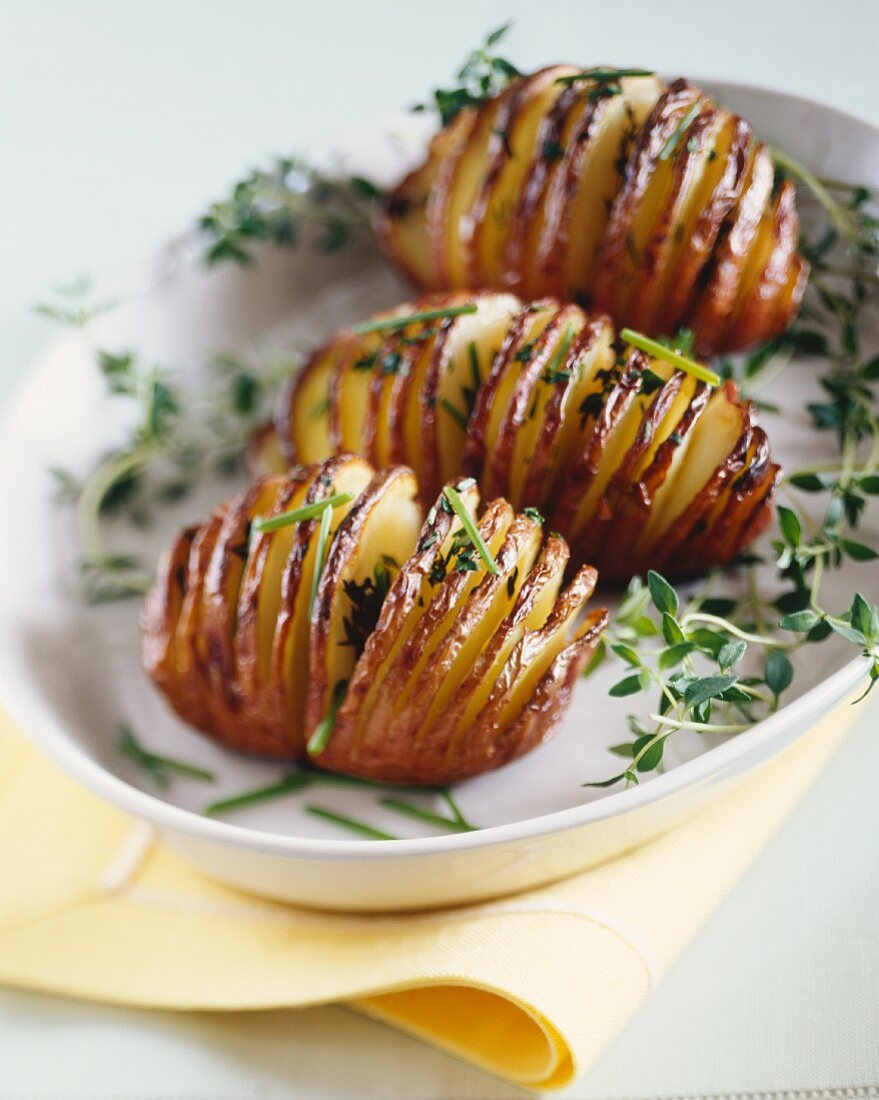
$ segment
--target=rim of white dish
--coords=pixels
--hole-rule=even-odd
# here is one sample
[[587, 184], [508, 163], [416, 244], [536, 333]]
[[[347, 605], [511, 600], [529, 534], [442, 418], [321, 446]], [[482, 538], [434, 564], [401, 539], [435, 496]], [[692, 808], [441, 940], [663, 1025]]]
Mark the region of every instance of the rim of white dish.
[[[846, 700], [867, 674], [867, 661], [859, 656], [788, 705], [742, 733], [642, 785], [629, 788], [582, 805], [468, 833], [384, 841], [297, 837], [215, 820], [167, 802], [128, 783], [105, 769], [73, 741], [42, 698], [25, 696], [13, 686], [0, 664], [0, 700], [11, 718], [35, 746], [74, 779], [111, 804], [154, 825], [200, 840], [265, 854], [320, 861], [390, 860], [491, 847], [565, 831], [647, 806], [685, 788], [718, 777], [748, 755], [758, 745], [770, 742], [793, 725], [812, 724], [812, 719]], [[693, 81], [717, 89], [732, 88], [815, 107], [879, 136], [879, 126], [847, 110], [771, 86], [694, 76]], [[49, 341], [6, 402], [0, 422], [0, 451], [17, 409], [51, 363], [55, 349], [65, 338], [58, 336]]]

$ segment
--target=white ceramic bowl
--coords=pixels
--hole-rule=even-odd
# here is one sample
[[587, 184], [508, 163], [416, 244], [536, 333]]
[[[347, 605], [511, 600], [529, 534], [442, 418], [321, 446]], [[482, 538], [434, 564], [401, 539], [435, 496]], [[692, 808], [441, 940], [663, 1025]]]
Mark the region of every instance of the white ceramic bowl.
[[[791, 743], [849, 695], [865, 671], [844, 643], [816, 646], [797, 655], [798, 674], [785, 708], [745, 733], [723, 743], [686, 735], [669, 741], [667, 772], [628, 790], [599, 791], [581, 786], [619, 768], [606, 747], [626, 737], [625, 714], [645, 704], [606, 697], [619, 668], [608, 668], [580, 686], [558, 739], [511, 766], [458, 786], [457, 800], [481, 831], [447, 836], [392, 815], [370, 791], [316, 790], [257, 806], [229, 820], [208, 819], [199, 812], [206, 801], [268, 782], [284, 771], [279, 765], [235, 756], [214, 746], [174, 719], [139, 669], [136, 604], [83, 607], [76, 592], [72, 519], [52, 501], [49, 465], [83, 469], [125, 429], [117, 402], [108, 402], [88, 348], [80, 335], [67, 333], [51, 342], [6, 410], [0, 433], [0, 623], [0, 699], [24, 732], [63, 769], [101, 797], [159, 828], [166, 842], [217, 879], [266, 895], [312, 906], [354, 910], [395, 910], [469, 902], [520, 890], [576, 872], [654, 837], [680, 822]], [[165, 248], [127, 301], [97, 322], [89, 335], [100, 347], [138, 347], [145, 356], [192, 372], [211, 350], [308, 342], [409, 293], [371, 252], [331, 257], [268, 251], [256, 268], [206, 272], [183, 243]], [[722, 103], [749, 118], [759, 133], [825, 175], [879, 184], [879, 130], [823, 105], [770, 90], [703, 81]], [[833, 444], [811, 428], [803, 407], [815, 373], [800, 365], [782, 374], [768, 395], [788, 411], [766, 421], [778, 453], [793, 469]], [[116, 729], [124, 720], [150, 748], [205, 765], [218, 775], [215, 788], [181, 780], [159, 793], [116, 751]], [[145, 532], [113, 531], [119, 547], [135, 547], [150, 561], [180, 523], [200, 517], [235, 487], [214, 482], [166, 512]], [[407, 838], [386, 842], [352, 839], [302, 811], [313, 802], [373, 821]], [[361, 143], [381, 153], [378, 168], [392, 176], [402, 160], [397, 145], [372, 132]], [[829, 605], [851, 592], [852, 577], [836, 577], [827, 584]], [[857, 587], [876, 592], [876, 568], [858, 565]]]

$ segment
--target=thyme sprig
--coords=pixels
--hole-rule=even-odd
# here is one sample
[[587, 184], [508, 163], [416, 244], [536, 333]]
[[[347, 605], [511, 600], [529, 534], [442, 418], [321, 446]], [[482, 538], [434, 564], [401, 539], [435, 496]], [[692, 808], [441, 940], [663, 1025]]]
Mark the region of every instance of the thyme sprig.
[[207, 242], [205, 260], [210, 265], [229, 260], [243, 265], [254, 259], [254, 246], [266, 241], [283, 246], [297, 246], [308, 228], [317, 229], [317, 245], [323, 252], [336, 252], [362, 236], [369, 229], [372, 207], [382, 193], [375, 184], [361, 176], [326, 174], [300, 157], [278, 158], [268, 169], [256, 169], [234, 185], [228, 198], [212, 204], [197, 223]]
[[[610, 751], [626, 759], [625, 767], [612, 777], [583, 786], [605, 788], [622, 782], [638, 784], [640, 775], [660, 769], [667, 740], [678, 731], [725, 735], [740, 733], [778, 708], [780, 698], [794, 679], [794, 668], [788, 654], [803, 645], [821, 640], [832, 631], [856, 645], [869, 661], [870, 687], [879, 679], [879, 612], [858, 592], [847, 612], [837, 617], [819, 606], [778, 618], [772, 631], [750, 623], [750, 630], [730, 617], [738, 608], [738, 602], [696, 596], [685, 605], [676, 589], [657, 572], [649, 572], [646, 585], [637, 577], [630, 585], [602, 643], [625, 665], [626, 674], [610, 688], [610, 696], [619, 698], [655, 690], [656, 702], [646, 718], [629, 715], [630, 740], [611, 746]], [[751, 649], [760, 652], [759, 663], [750, 674], [742, 668]]]
[[[677, 591], [656, 573], [633, 583], [613, 619], [601, 650], [590, 671], [610, 652], [623, 662], [625, 673], [610, 689], [615, 698], [656, 690], [657, 700], [647, 719], [629, 715], [630, 739], [610, 748], [627, 762], [622, 772], [592, 785], [605, 787], [632, 782], [661, 767], [667, 739], [680, 730], [725, 735], [741, 732], [774, 710], [795, 676], [790, 654], [835, 634], [852, 644], [865, 660], [868, 693], [879, 680], [879, 611], [857, 590], [841, 613], [830, 610], [822, 602], [822, 584], [828, 571], [877, 559], [877, 550], [856, 534], [870, 498], [879, 495], [879, 424], [876, 395], [879, 367], [878, 349], [865, 347], [868, 316], [875, 311], [879, 235], [874, 196], [867, 188], [821, 179], [778, 152], [775, 163], [805, 187], [799, 203], [813, 224], [800, 244], [813, 269], [800, 318], [788, 332], [755, 349], [738, 364], [720, 363], [721, 377], [735, 377], [747, 396], [752, 396], [796, 358], [819, 356], [830, 363], [819, 379], [824, 397], [805, 406], [816, 428], [835, 434], [839, 458], [791, 471], [781, 483], [785, 501], [776, 506], [776, 532], [769, 545], [780, 588], [771, 598], [761, 594], [757, 573], [760, 559], [748, 558], [738, 565], [746, 571], [747, 596], [741, 599], [693, 597], [686, 606]], [[820, 520], [800, 504], [799, 493], [825, 497]], [[708, 591], [720, 571], [712, 572], [705, 583]]]
[[[59, 466], [50, 468], [58, 502], [74, 507], [79, 547], [78, 564], [85, 599], [92, 604], [144, 594], [151, 582], [151, 571], [133, 554], [109, 549], [105, 540], [105, 520], [122, 517], [139, 529], [149, 525], [156, 508], [171, 504], [189, 493], [207, 473], [228, 474], [236, 469], [257, 425], [263, 421], [279, 384], [291, 371], [289, 359], [256, 364], [227, 352], [214, 356], [208, 364], [208, 381], [197, 390], [186, 386], [174, 370], [146, 362], [133, 350], [110, 350], [89, 345], [108, 396], [126, 412], [131, 425], [122, 441], [101, 457], [82, 478]], [[88, 343], [90, 322], [108, 308], [107, 303], [91, 302], [83, 296], [87, 281], [81, 280], [68, 288], [71, 306], [51, 311], [51, 316], [81, 329]]]
[[450, 88], [437, 89], [433, 92], [431, 101], [415, 105], [412, 110], [417, 112], [435, 110], [439, 116], [442, 126], [446, 126], [465, 108], [477, 106], [501, 91], [513, 80], [522, 75], [518, 68], [509, 61], [494, 52], [494, 48], [510, 31], [512, 23], [508, 22], [490, 33], [483, 44], [471, 53], [457, 74], [458, 84]]

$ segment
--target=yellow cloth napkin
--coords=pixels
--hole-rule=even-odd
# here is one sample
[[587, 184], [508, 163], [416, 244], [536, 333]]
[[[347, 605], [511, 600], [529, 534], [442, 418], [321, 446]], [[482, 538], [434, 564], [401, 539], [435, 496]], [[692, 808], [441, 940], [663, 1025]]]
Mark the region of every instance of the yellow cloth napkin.
[[39, 755], [0, 713], [0, 983], [134, 1006], [227, 1010], [289, 1007], [340, 1001], [393, 1024], [519, 1085], [539, 1090], [563, 1087], [592, 1063], [649, 994], [650, 989], [740, 877], [816, 778], [858, 712], [844, 705], [801, 740], [691, 821], [647, 846], [560, 884], [473, 908], [398, 917], [319, 914], [256, 899], [209, 881], [151, 839], [150, 830], [80, 788]]

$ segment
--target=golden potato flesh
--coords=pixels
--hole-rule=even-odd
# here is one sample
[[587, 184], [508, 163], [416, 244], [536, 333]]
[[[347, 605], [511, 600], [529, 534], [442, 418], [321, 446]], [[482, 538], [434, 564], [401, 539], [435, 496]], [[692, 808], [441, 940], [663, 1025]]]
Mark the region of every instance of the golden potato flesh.
[[[771, 500], [779, 475], [750, 403], [740, 401], [732, 383], [714, 388], [663, 360], [621, 345], [607, 316], [547, 298], [526, 304], [509, 293], [480, 292], [427, 298], [400, 306], [394, 313], [400, 320], [445, 308], [450, 315], [361, 336], [349, 329], [316, 353], [279, 404], [275, 439], [261, 431], [254, 446], [260, 456], [285, 454], [282, 461], [323, 459], [334, 452], [328, 431], [317, 444], [317, 418], [300, 417], [301, 394], [329, 421], [343, 420], [344, 386], [331, 381], [348, 364], [359, 361], [361, 401], [358, 452], [376, 464], [402, 461], [416, 472], [422, 501], [429, 504], [444, 483], [461, 474], [474, 476], [484, 498], [503, 497], [514, 509], [535, 508], [570, 542], [574, 564], [593, 563], [605, 577], [623, 579], [654, 567], [670, 574], [690, 573], [731, 560], [758, 534], [769, 518]], [[774, 293], [789, 293], [778, 272], [761, 280]], [[735, 315], [737, 324], [750, 325], [757, 308]], [[720, 124], [714, 116], [705, 123], [709, 131]], [[642, 302], [656, 300], [648, 288]]]
[[164, 557], [143, 613], [143, 659], [146, 670], [180, 716], [228, 747], [267, 756], [311, 759], [317, 766], [370, 779], [435, 784], [479, 773], [529, 751], [552, 733], [569, 699], [571, 683], [593, 651], [607, 614], [584, 612], [596, 571], [586, 567], [562, 596], [558, 596], [569, 550], [558, 534], [544, 538], [541, 522], [495, 499], [479, 514], [480, 495], [473, 478], [445, 487], [425, 519], [413, 470], [391, 465], [378, 473], [362, 458], [342, 454], [319, 464], [261, 477], [199, 527], [182, 532]]
[[[539, 520], [516, 512], [502, 499], [486, 506], [477, 526], [495, 568], [482, 559], [468, 531], [453, 517], [446, 494], [442, 494], [428, 515], [416, 552], [391, 585], [381, 616], [352, 673], [329, 740], [314, 762], [324, 767], [381, 781], [433, 784], [451, 782], [500, 766], [537, 746], [553, 733], [569, 700], [574, 682], [593, 652], [608, 616], [603, 610], [585, 614], [585, 605], [595, 585], [596, 570], [586, 567], [559, 598], [559, 589], [568, 555], [565, 544], [557, 534], [545, 537]], [[471, 483], [463, 482], [467, 509], [475, 509], [478, 499]]]
[[682, 324], [693, 329], [701, 353], [736, 350], [784, 331], [796, 315], [808, 267], [797, 251], [798, 231], [793, 186], [788, 180], [776, 185], [770, 154], [743, 120], [713, 103], [706, 94], [683, 79], [667, 85], [654, 76], [570, 80], [578, 70], [556, 65], [514, 81], [502, 93], [462, 112], [431, 141], [426, 161], [391, 191], [376, 220], [377, 235], [386, 252], [421, 289], [454, 290], [462, 287], [506, 290], [529, 297], [549, 296], [576, 301], [607, 312], [618, 325], [672, 336]]

